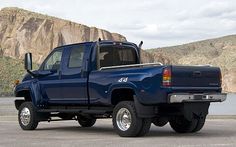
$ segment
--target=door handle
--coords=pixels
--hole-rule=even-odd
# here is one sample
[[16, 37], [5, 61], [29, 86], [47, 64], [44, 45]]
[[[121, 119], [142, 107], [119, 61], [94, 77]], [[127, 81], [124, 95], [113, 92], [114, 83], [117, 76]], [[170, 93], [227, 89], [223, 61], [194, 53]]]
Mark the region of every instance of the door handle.
[[202, 73], [199, 71], [194, 71], [193, 73], [193, 77], [201, 77]]

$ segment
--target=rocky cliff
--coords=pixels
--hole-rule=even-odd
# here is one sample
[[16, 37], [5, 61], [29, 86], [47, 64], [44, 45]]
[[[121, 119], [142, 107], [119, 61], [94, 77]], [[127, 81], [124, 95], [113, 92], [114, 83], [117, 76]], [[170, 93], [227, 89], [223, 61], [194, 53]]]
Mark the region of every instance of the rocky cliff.
[[231, 35], [229, 36], [221, 37], [219, 38], [200, 41], [187, 44], [169, 47], [160, 48], [148, 50], [147, 49], [148, 53], [153, 57], [144, 56], [145, 59], [152, 62], [157, 62], [157, 61], [161, 62], [165, 64], [169, 64], [192, 65], [199, 65], [210, 64], [214, 66], [218, 66], [221, 68], [223, 77], [222, 79], [223, 81], [223, 87], [224, 91], [232, 92], [236, 92], [236, 35]]
[[6, 56], [18, 59], [22, 59], [26, 52], [32, 52], [34, 57], [33, 58], [35, 62], [40, 63], [53, 48], [61, 45], [74, 43], [87, 41], [91, 41], [98, 40], [98, 38], [109, 40], [123, 41], [127, 39], [119, 34], [115, 33], [111, 33], [105, 30], [99, 29], [95, 27], [88, 27], [88, 26], [61, 19], [40, 14], [17, 8], [3, 8], [0, 12], [0, 47], [1, 45], [0, 55]]
[[[23, 57], [25, 52], [32, 52], [35, 62], [40, 63], [53, 48], [60, 45], [88, 41], [93, 41], [99, 38], [104, 39], [122, 41], [127, 40], [124, 36], [93, 27], [89, 27], [84, 25], [61, 19], [36, 13], [17, 8], [5, 8], [0, 11], [0, 95], [12, 95], [13, 87], [13, 81], [16, 79], [21, 79], [25, 72], [23, 68]], [[177, 46], [152, 49], [148, 50], [142, 51], [142, 62], [161, 62], [165, 64], [179, 64], [183, 65], [204, 64], [210, 64], [221, 67], [223, 75], [223, 87], [224, 91], [232, 92], [236, 92], [236, 35], [229, 36], [201, 41]]]

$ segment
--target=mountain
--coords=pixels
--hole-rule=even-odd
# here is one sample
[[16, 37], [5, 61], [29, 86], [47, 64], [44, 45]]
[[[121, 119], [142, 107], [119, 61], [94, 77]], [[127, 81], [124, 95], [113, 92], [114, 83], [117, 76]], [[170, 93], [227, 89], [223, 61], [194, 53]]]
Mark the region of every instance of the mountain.
[[32, 52], [34, 57], [33, 58], [35, 62], [40, 63], [52, 49], [56, 47], [61, 45], [81, 42], [98, 40], [98, 38], [108, 40], [125, 41], [126, 39], [125, 37], [119, 34], [115, 33], [111, 33], [105, 30], [94, 27], [89, 27], [85, 25], [76, 23], [70, 21], [57, 18], [28, 11], [23, 9], [15, 8], [10, 7], [1, 9], [0, 14], [0, 55], [11, 57], [17, 59], [22, 59], [26, 52]]
[[125, 37], [119, 34], [115, 33], [111, 33], [105, 30], [94, 27], [89, 27], [85, 25], [41, 14], [33, 12], [18, 8], [11, 7], [1, 9], [0, 14], [0, 96], [12, 95], [14, 83], [14, 80], [21, 79], [25, 73], [23, 62], [24, 54], [27, 52], [33, 52], [33, 58], [35, 63], [41, 63], [51, 50], [56, 47], [61, 45], [81, 42], [88, 41], [94, 41], [99, 39], [105, 40], [126, 41]]
[[[23, 65], [23, 57], [25, 52], [33, 52], [33, 58], [35, 63], [40, 63], [48, 54], [53, 48], [60, 45], [80, 42], [97, 40], [98, 38], [110, 40], [125, 41], [125, 37], [119, 34], [96, 28], [53, 17], [32, 12], [17, 8], [3, 8], [0, 12], [0, 95], [12, 95], [13, 90], [14, 80], [22, 78], [25, 73]], [[214, 66], [218, 66], [221, 68], [223, 77], [223, 87], [224, 91], [232, 92], [236, 92], [236, 35], [232, 35], [219, 38], [200, 41], [176, 46], [159, 48], [144, 50], [142, 52], [142, 62], [161, 62], [165, 64], [189, 65], [200, 64], [210, 64]]]
[[199, 65], [210, 64], [214, 66], [218, 66], [221, 68], [222, 72], [223, 87], [224, 91], [231, 92], [236, 92], [236, 35], [227, 36], [213, 39], [205, 40], [191, 43], [175, 46], [159, 48], [146, 50], [148, 54], [152, 56], [152, 58], [144, 56], [143, 58], [149, 62], [161, 62], [165, 64], [189, 65]]

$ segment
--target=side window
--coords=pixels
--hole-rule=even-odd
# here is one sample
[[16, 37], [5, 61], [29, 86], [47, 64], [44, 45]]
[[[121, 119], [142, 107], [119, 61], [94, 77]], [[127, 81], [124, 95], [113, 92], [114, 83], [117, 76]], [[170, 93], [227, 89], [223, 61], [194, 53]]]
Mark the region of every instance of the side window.
[[72, 48], [71, 47], [71, 52], [70, 54], [68, 67], [71, 68], [78, 68], [82, 66], [83, 59], [84, 53], [84, 47], [85, 49], [84, 45], [78, 45], [80, 46], [76, 46]]
[[57, 50], [59, 51], [56, 51], [52, 54], [51, 55], [47, 60], [44, 65], [44, 68], [42, 69], [47, 70], [53, 70], [51, 69], [56, 70], [58, 70], [60, 67], [62, 54], [62, 50]]

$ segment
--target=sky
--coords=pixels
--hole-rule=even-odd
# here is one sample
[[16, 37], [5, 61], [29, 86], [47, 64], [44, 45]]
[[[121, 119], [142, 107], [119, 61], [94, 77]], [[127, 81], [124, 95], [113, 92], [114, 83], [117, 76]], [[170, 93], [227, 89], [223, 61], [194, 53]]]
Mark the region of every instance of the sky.
[[104, 29], [113, 32], [119, 33], [125, 36], [127, 40], [138, 44], [142, 40], [144, 42], [143, 48], [154, 48], [166, 46], [172, 46], [206, 39], [219, 37], [227, 35], [236, 34], [236, 0], [119, 0], [115, 1], [109, 0], [35, 0], [1, 0], [0, 4], [0, 8], [7, 7], [17, 7], [69, 20], [79, 23]]

